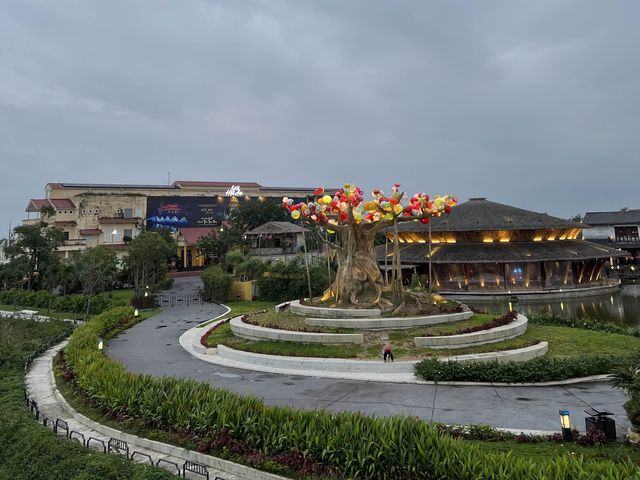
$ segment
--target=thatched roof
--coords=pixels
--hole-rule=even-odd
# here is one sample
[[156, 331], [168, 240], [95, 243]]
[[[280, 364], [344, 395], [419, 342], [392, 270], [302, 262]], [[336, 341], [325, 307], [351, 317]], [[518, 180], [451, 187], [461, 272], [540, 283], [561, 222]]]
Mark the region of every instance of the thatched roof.
[[[432, 263], [438, 264], [451, 263], [493, 263], [516, 262], [530, 262], [564, 260], [582, 260], [626, 256], [626, 252], [597, 244], [580, 240], [566, 240], [562, 241], [526, 242], [490, 243], [464, 244], [460, 243], [450, 244], [432, 244]], [[400, 254], [402, 263], [419, 264], [424, 264], [428, 262], [428, 243], [411, 243], [400, 245]], [[384, 245], [376, 247], [376, 257], [379, 262], [384, 262]], [[392, 254], [392, 248], [388, 249], [388, 255]]]
[[[538, 213], [490, 201], [483, 198], [473, 198], [454, 207], [450, 214], [431, 219], [431, 231], [438, 232], [483, 231], [533, 229], [552, 229], [583, 228], [584, 225], [548, 215], [544, 213]], [[399, 232], [424, 232], [429, 227], [418, 222], [408, 222], [398, 225]]]
[[290, 222], [273, 221], [262, 225], [252, 230], [247, 232], [246, 235], [251, 236], [264, 235], [287, 234], [295, 234], [303, 232], [303, 228], [299, 225], [294, 224]]
[[583, 220], [584, 224], [592, 226], [601, 225], [640, 225], [640, 209], [628, 209], [630, 210], [625, 210], [609, 212], [587, 212]]

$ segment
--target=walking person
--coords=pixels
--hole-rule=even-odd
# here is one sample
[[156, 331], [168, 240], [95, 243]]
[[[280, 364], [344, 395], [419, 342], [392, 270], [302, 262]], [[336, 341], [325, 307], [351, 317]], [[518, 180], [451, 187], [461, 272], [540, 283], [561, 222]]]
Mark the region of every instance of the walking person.
[[393, 363], [394, 359], [390, 342], [387, 342], [384, 347], [383, 352], [383, 359], [386, 364], [388, 358], [389, 359]]

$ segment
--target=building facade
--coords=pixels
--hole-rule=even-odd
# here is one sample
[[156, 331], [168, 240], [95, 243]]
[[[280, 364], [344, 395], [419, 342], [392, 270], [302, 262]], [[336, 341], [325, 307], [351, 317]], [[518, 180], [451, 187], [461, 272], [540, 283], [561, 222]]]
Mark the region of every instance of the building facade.
[[584, 225], [590, 227], [585, 229], [583, 235], [584, 239], [614, 248], [619, 248], [629, 253], [629, 255], [620, 260], [624, 264], [640, 265], [640, 209], [622, 209], [624, 210], [609, 212], [587, 212], [582, 221]]
[[313, 194], [314, 188], [265, 187], [255, 182], [231, 182], [177, 181], [170, 185], [83, 184], [71, 183], [50, 183], [46, 185], [44, 198], [30, 200], [26, 208], [27, 217], [22, 224], [33, 224], [41, 220], [61, 228], [65, 236], [65, 242], [59, 251], [64, 258], [94, 246], [106, 245], [121, 253], [126, 251], [127, 243], [138, 235], [143, 226], [151, 229], [160, 227], [172, 229], [176, 233], [179, 246], [177, 268], [197, 267], [203, 264], [203, 259], [196, 247], [197, 240], [222, 224], [233, 208], [243, 202], [280, 201], [284, 196], [303, 199]]
[[[436, 218], [426, 225], [416, 222], [400, 224], [398, 228], [401, 263], [419, 273], [428, 274], [430, 247], [433, 286], [444, 294], [487, 295], [541, 294], [554, 292], [607, 289], [618, 284], [618, 280], [610, 280], [606, 274], [606, 264], [624, 253], [617, 249], [579, 239], [585, 225], [570, 221], [489, 201], [483, 198], [474, 198], [453, 208], [451, 214]], [[389, 264], [390, 247], [382, 245], [376, 249], [379, 262]], [[393, 232], [388, 238], [393, 241]], [[384, 254], [386, 247], [387, 261]]]

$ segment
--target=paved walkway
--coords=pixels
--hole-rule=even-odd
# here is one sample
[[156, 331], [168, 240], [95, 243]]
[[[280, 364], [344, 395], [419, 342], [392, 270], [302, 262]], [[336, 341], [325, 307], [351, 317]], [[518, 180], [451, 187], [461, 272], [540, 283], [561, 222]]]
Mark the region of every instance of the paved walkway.
[[[457, 424], [486, 424], [501, 428], [518, 430], [559, 431], [558, 409], [567, 408], [572, 412], [572, 422], [579, 430], [584, 431], [584, 409], [592, 406], [606, 409], [614, 413], [619, 435], [624, 435], [629, 424], [622, 406], [626, 399], [622, 393], [605, 382], [546, 387], [451, 386], [406, 384], [323, 378], [263, 373], [209, 364], [191, 356], [180, 346], [178, 339], [185, 331], [224, 312], [223, 306], [209, 304], [184, 307], [166, 308], [159, 314], [138, 324], [110, 341], [107, 350], [110, 356], [126, 365], [129, 370], [160, 376], [166, 375], [191, 378], [246, 395], [253, 395], [263, 398], [267, 404], [292, 406], [298, 408], [323, 408], [333, 411], [359, 411], [370, 415], [387, 416], [401, 414], [419, 417], [429, 421]], [[196, 278], [177, 278], [170, 294], [197, 293], [201, 281]]]
[[[63, 343], [49, 350], [35, 360], [26, 375], [25, 384], [29, 398], [37, 403], [41, 422], [46, 415], [49, 427], [59, 419], [68, 424], [68, 431], [58, 428], [58, 434], [67, 435], [83, 444], [88, 440], [90, 446], [101, 451], [108, 445], [110, 438], [126, 441], [129, 449], [129, 455], [134, 455], [134, 461], [149, 464], [150, 460], [172, 472], [176, 474], [176, 464], [182, 468], [186, 460], [206, 466], [212, 479], [217, 478], [224, 480], [284, 480], [284, 477], [263, 472], [214, 457], [159, 442], [138, 437], [96, 423], [75, 411], [65, 400], [57, 390], [52, 371], [52, 360], [57, 352], [67, 342]], [[200, 476], [186, 472], [187, 478], [204, 478]]]

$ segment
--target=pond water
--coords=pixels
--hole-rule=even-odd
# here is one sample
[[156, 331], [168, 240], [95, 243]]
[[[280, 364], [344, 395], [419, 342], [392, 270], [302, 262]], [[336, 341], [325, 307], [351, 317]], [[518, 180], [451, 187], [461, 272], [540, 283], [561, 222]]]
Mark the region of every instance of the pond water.
[[[640, 285], [623, 286], [617, 293], [598, 296], [566, 299], [511, 301], [511, 308], [525, 315], [534, 313], [543, 314], [554, 314], [558, 316], [575, 316], [581, 318], [590, 318], [630, 325], [640, 326]], [[493, 312], [505, 312], [509, 307], [509, 301], [464, 301], [470, 306], [484, 309]]]

